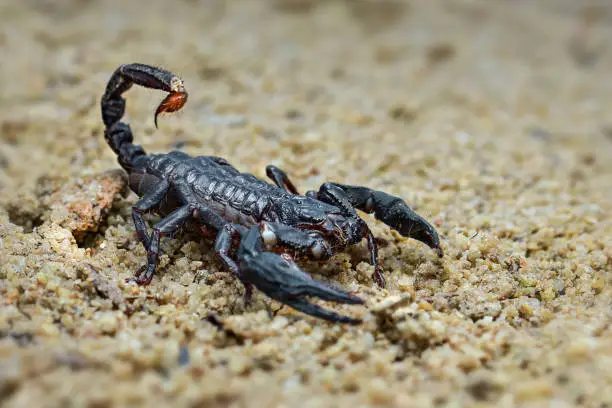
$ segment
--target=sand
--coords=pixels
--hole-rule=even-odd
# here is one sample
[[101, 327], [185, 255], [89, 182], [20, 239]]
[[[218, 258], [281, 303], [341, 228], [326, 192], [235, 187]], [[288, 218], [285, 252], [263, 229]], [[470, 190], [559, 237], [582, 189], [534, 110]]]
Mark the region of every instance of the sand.
[[[372, 0], [176, 1], [1, 1], [0, 8], [0, 310], [0, 406], [5, 407], [105, 407], [110, 406], [201, 407], [409, 407], [612, 406], [612, 239], [612, 83], [610, 79], [612, 6], [604, 1], [414, 1]], [[438, 228], [446, 255], [442, 260], [418, 241], [406, 239], [364, 214], [374, 233], [386, 242], [379, 252], [389, 287], [380, 290], [372, 281], [364, 243], [336, 256], [326, 267], [304, 266], [316, 279], [341, 285], [367, 300], [366, 306], [322, 305], [365, 320], [360, 326], [335, 325], [296, 313], [256, 292], [252, 304], [244, 305], [242, 286], [218, 264], [210, 241], [179, 236], [164, 243], [159, 271], [150, 286], [140, 288], [125, 282], [145, 262], [145, 252], [136, 239], [130, 212], [137, 196], [128, 192], [114, 155], [103, 139], [99, 99], [114, 68], [129, 61], [160, 65], [181, 75], [191, 95], [182, 113], [161, 117], [159, 131], [153, 127], [153, 112], [163, 94], [136, 88], [128, 92], [128, 119], [139, 143], [149, 152], [161, 153], [177, 148], [194, 155], [220, 155], [242, 170], [264, 177], [267, 163], [284, 168], [301, 191], [318, 188], [325, 180], [364, 185], [400, 196]]]

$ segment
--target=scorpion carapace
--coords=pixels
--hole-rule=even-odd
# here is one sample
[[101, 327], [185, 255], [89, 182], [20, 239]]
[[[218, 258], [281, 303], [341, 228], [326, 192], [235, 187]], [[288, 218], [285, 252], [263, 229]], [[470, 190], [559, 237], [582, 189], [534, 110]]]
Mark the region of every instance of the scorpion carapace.
[[[147, 155], [142, 147], [134, 144], [130, 126], [120, 121], [125, 111], [125, 100], [121, 95], [134, 84], [169, 92], [155, 111], [155, 126], [159, 113], [181, 110], [187, 99], [187, 93], [181, 79], [168, 71], [147, 65], [134, 63], [120, 66], [111, 76], [101, 101], [102, 118], [105, 125], [105, 139], [118, 157], [118, 161], [129, 175], [130, 188], [140, 197], [132, 211], [136, 233], [147, 252], [147, 263], [134, 277], [138, 284], [150, 284], [158, 263], [161, 236], [173, 234], [187, 223], [215, 236], [215, 252], [223, 263], [244, 285], [247, 301], [254, 286], [273, 299], [307, 314], [334, 322], [359, 323], [359, 319], [342, 316], [308, 301], [306, 297], [317, 297], [324, 300], [349, 304], [362, 304], [363, 300], [352, 294], [316, 281], [300, 269], [294, 261], [301, 259], [325, 260], [347, 247], [366, 239], [371, 261], [375, 268], [374, 278], [381, 287], [386, 284], [377, 261], [377, 247], [373, 234], [356, 210], [372, 213], [380, 220], [403, 235], [421, 241], [443, 255], [437, 232], [428, 222], [414, 212], [399, 198], [369, 188], [325, 182], [318, 190], [301, 195], [283, 171], [274, 166], [267, 166], [266, 173], [275, 184], [268, 183], [250, 174], [240, 172], [224, 159], [214, 156], [193, 157], [179, 151]], [[164, 216], [149, 232], [143, 214], [153, 212]]]

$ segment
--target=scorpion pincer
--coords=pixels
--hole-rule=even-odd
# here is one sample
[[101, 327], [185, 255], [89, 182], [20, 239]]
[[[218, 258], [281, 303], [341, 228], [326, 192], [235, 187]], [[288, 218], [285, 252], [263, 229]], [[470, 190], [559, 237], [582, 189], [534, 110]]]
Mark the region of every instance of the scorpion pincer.
[[[176, 232], [187, 224], [212, 233], [215, 238], [215, 251], [226, 268], [244, 284], [248, 298], [254, 286], [270, 297], [301, 312], [330, 321], [357, 324], [360, 320], [335, 313], [308, 301], [307, 297], [316, 297], [328, 301], [349, 304], [364, 304], [363, 300], [357, 296], [314, 280], [297, 266], [295, 259], [325, 260], [349, 246], [367, 240], [371, 264], [375, 267], [374, 278], [381, 287], [386, 284], [377, 259], [377, 244], [366, 222], [358, 215], [356, 210], [374, 214], [376, 218], [405, 236], [421, 241], [443, 256], [437, 231], [427, 221], [417, 214], [400, 198], [365, 187], [326, 182], [316, 191], [308, 191], [302, 196], [283, 170], [271, 165], [265, 169], [273, 184], [239, 171], [223, 158], [212, 156], [193, 157], [177, 150], [166, 154], [146, 154], [142, 147], [134, 144], [130, 126], [120, 121], [125, 111], [125, 100], [121, 95], [135, 84], [169, 93], [155, 110], [155, 127], [159, 113], [179, 111], [187, 101], [187, 94], [182, 80], [166, 70], [143, 64], [134, 63], [120, 66], [112, 75], [101, 100], [102, 117], [105, 127], [104, 138], [118, 157], [118, 162], [128, 174], [130, 187], [139, 197], [132, 212], [136, 232], [147, 253], [147, 263], [135, 276], [136, 283], [145, 285], [150, 283], [157, 267], [160, 253], [160, 237]], [[164, 217], [150, 230], [143, 216], [151, 211]]]

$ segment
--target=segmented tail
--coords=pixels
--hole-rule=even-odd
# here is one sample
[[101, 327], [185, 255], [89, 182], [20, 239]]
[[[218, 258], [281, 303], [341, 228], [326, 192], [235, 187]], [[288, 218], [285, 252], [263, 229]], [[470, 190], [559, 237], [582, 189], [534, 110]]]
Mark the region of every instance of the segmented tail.
[[144, 149], [140, 146], [133, 144], [133, 137], [130, 126], [120, 121], [125, 112], [125, 100], [121, 95], [135, 84], [154, 89], [158, 89], [168, 92], [166, 98], [160, 103], [155, 112], [154, 123], [157, 128], [157, 116], [164, 112], [175, 112], [182, 108], [187, 100], [187, 93], [181, 79], [168, 71], [155, 67], [143, 64], [134, 63], [120, 66], [110, 78], [101, 101], [102, 118], [105, 125], [104, 137], [108, 144], [117, 155], [119, 163], [126, 171], [130, 171], [138, 157], [146, 155]]

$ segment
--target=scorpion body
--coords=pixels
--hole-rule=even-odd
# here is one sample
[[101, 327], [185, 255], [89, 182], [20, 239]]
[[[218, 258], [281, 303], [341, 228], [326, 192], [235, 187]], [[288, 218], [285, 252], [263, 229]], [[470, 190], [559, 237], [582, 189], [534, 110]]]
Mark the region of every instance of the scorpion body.
[[[101, 101], [102, 118], [105, 125], [105, 139], [116, 154], [120, 164], [128, 174], [130, 188], [140, 197], [132, 211], [136, 232], [147, 253], [147, 263], [136, 275], [135, 282], [145, 285], [151, 282], [158, 263], [161, 236], [172, 234], [189, 224], [198, 228], [204, 233], [215, 237], [215, 250], [226, 267], [244, 283], [248, 300], [253, 285], [272, 298], [307, 314], [334, 322], [357, 323], [361, 320], [337, 314], [308, 301], [306, 297], [311, 296], [340, 303], [361, 304], [363, 300], [354, 295], [313, 280], [294, 263], [299, 259], [325, 260], [348, 246], [367, 240], [371, 263], [375, 266], [374, 278], [381, 287], [385, 282], [377, 260], [376, 240], [365, 222], [355, 210], [371, 213], [404, 236], [420, 240], [443, 255], [437, 232], [428, 222], [414, 212], [399, 198], [369, 188], [325, 182], [319, 189], [300, 195], [286, 173], [274, 166], [268, 166], [265, 171], [274, 184], [263, 181], [250, 174], [240, 172], [223, 158], [212, 156], [193, 157], [181, 151], [147, 155], [142, 147], [134, 144], [130, 126], [120, 121], [125, 111], [125, 100], [121, 95], [134, 84], [169, 92], [155, 112], [155, 126], [160, 113], [177, 111], [186, 103], [187, 95], [182, 80], [166, 70], [142, 64], [127, 64], [119, 67], [111, 76]], [[164, 216], [149, 232], [144, 214], [154, 212]]]

